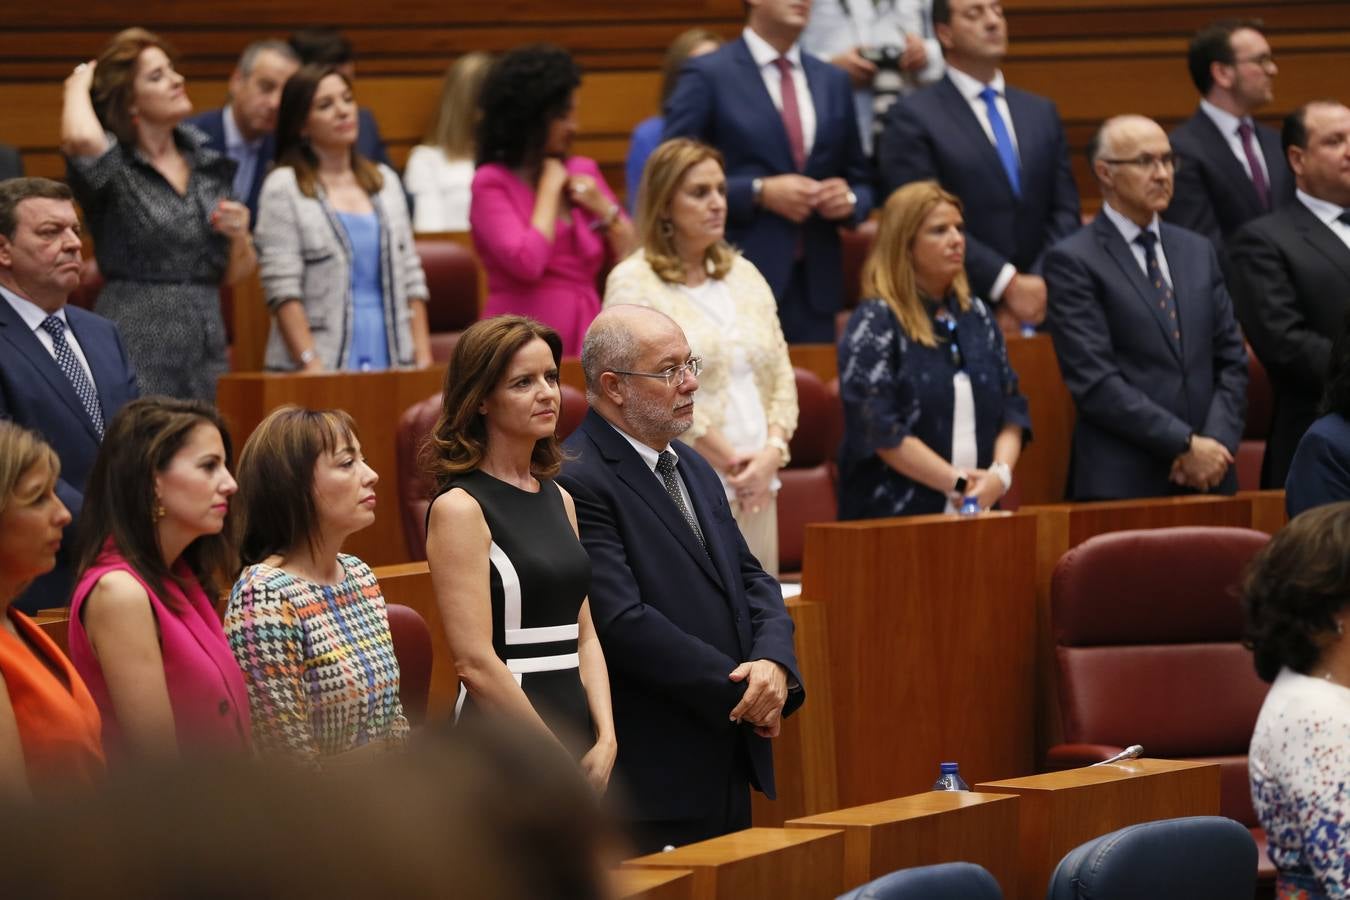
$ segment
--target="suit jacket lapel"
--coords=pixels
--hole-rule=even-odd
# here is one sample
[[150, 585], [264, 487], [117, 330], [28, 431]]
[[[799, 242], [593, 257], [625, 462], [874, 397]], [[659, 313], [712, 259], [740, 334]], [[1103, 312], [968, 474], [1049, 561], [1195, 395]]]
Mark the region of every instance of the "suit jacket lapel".
[[797, 172], [780, 110], [774, 103], [755, 60], [743, 38], [738, 38], [733, 44], [731, 50], [732, 58], [739, 70], [735, 80], [742, 86], [748, 110], [758, 110], [747, 115], [747, 119], [764, 121], [764, 137], [774, 136], [771, 144], [776, 150], [775, 169], [780, 172]]
[[[94, 440], [99, 440], [93, 423], [70, 382], [50, 354], [6, 300], [0, 297], [0, 339], [4, 339], [20, 354], [29, 360], [73, 414], [83, 425]], [[91, 370], [95, 366], [90, 359]]]
[[978, 152], [984, 159], [985, 170], [993, 173], [997, 176], [994, 180], [1012, 197], [1012, 189], [997, 151], [972, 110], [968, 101], [961, 93], [949, 77], [944, 76], [935, 86], [936, 90], [944, 94], [942, 105], [963, 137], [964, 141], [976, 147]]
[[[1226, 137], [1210, 117], [1202, 109], [1194, 114], [1198, 125], [1198, 133], [1207, 146], [1207, 153], [1235, 196], [1240, 199], [1249, 216], [1254, 217], [1266, 213], [1260, 204], [1253, 181], [1235, 155]], [[1267, 185], [1271, 188], [1273, 198], [1273, 185]]]
[[1262, 154], [1265, 160], [1271, 197], [1272, 209], [1276, 207], [1280, 199], [1293, 194], [1292, 175], [1278, 135], [1269, 129], [1257, 128], [1256, 133]]
[[[1153, 290], [1132, 251], [1116, 227], [1105, 214], [1101, 213], [1094, 220], [1092, 225], [1103, 249], [1115, 262], [1160, 329], [1167, 345], [1176, 356], [1179, 348], [1171, 335], [1172, 327], [1164, 311], [1158, 308]], [[1176, 293], [1176, 275], [1173, 271], [1173, 289]], [[1172, 264], [1172, 257], [1168, 254], [1169, 269]]]
[[1313, 214], [1303, 203], [1296, 200], [1290, 207], [1295, 226], [1315, 249], [1330, 260], [1350, 280], [1350, 248], [1326, 225]]
[[806, 78], [813, 105], [816, 127], [813, 141], [806, 158], [806, 169], [811, 170], [811, 162], [815, 155], [817, 147], [822, 146], [822, 127], [831, 113], [829, 93], [826, 88], [827, 79], [825, 75], [828, 70], [820, 66], [813, 65], [814, 61], [803, 49], [800, 53], [804, 74]]
[[[692, 556], [711, 578], [720, 583], [722, 579], [692, 530], [654, 473], [628, 442], [602, 417], [592, 410], [587, 415], [582, 426], [624, 483], [648, 505], [679, 544]], [[690, 479], [684, 479], [693, 501], [695, 490]], [[705, 539], [709, 531], [704, 528]]]

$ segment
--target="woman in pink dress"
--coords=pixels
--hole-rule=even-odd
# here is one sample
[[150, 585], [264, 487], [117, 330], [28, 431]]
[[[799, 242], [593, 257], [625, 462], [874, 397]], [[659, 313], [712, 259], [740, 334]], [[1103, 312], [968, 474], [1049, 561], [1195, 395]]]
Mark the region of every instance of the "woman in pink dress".
[[576, 131], [575, 92], [581, 77], [577, 66], [565, 49], [549, 45], [532, 45], [509, 52], [494, 65], [483, 88], [477, 144], [477, 168], [471, 189], [470, 226], [474, 243], [488, 278], [488, 296], [482, 317], [514, 312], [546, 323], [562, 336], [564, 355], [578, 356], [584, 331], [600, 310], [599, 275], [607, 265], [625, 257], [633, 247], [633, 229], [593, 159], [568, 155]]

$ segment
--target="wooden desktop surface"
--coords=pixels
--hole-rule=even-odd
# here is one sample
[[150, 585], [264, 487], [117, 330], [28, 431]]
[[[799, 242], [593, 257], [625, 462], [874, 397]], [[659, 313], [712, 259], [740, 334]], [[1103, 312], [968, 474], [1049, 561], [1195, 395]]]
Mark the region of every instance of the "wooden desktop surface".
[[776, 900], [831, 900], [845, 889], [843, 870], [844, 832], [835, 829], [777, 828], [752, 828], [705, 841], [625, 861], [623, 868], [689, 869], [694, 872], [694, 900], [748, 900], [755, 897]]

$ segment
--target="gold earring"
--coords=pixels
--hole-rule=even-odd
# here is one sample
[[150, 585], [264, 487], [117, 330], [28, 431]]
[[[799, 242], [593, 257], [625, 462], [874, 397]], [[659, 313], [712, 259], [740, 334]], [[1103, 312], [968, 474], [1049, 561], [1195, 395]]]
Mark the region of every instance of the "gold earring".
[[165, 517], [167, 512], [159, 498], [157, 496], [152, 511], [153, 522], [157, 523]]

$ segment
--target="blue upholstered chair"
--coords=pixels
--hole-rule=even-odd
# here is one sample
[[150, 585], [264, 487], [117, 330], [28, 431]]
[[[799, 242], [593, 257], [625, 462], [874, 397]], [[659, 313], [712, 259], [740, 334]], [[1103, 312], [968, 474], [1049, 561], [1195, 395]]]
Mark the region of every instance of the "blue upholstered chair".
[[1139, 900], [1229, 900], [1252, 897], [1255, 892], [1257, 847], [1248, 829], [1234, 820], [1215, 815], [1154, 821], [1130, 826], [1081, 844], [1062, 859], [1050, 881], [1046, 900]]
[[1002, 900], [1003, 895], [998, 883], [987, 870], [976, 864], [964, 862], [948, 863], [904, 869], [885, 875], [840, 896], [837, 900]]

